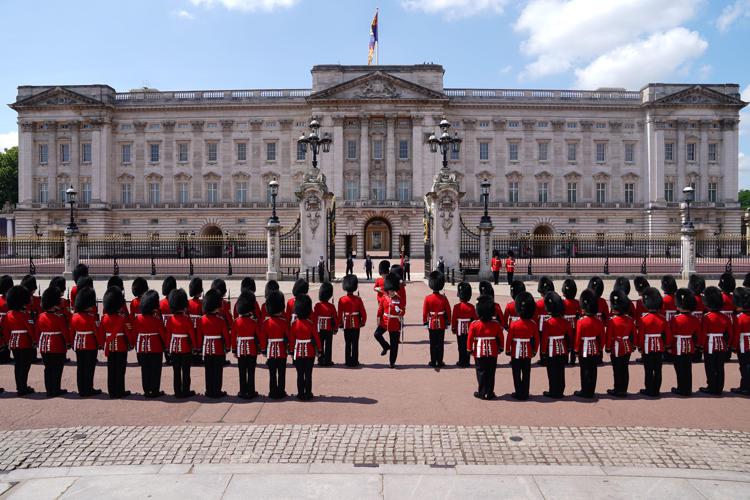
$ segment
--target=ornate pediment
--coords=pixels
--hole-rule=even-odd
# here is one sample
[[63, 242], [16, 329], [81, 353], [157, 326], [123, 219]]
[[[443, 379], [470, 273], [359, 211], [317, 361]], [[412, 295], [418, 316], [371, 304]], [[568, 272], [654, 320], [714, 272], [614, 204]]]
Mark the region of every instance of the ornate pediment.
[[308, 98], [309, 101], [332, 100], [448, 100], [444, 94], [394, 76], [382, 71], [375, 71], [320, 91], [313, 94]]
[[742, 100], [722, 93], [701, 85], [696, 85], [691, 87], [656, 100], [648, 105], [655, 106], [722, 106], [743, 107], [745, 104]]
[[30, 96], [20, 100], [9, 106], [15, 110], [20, 110], [29, 108], [70, 107], [104, 107], [108, 105], [100, 101], [68, 89], [63, 87], [54, 87], [35, 95]]

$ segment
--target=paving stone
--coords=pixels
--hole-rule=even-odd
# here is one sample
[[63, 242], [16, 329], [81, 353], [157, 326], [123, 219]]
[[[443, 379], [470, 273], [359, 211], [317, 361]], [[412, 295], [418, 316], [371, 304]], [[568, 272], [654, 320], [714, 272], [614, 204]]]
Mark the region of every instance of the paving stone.
[[579, 500], [583, 498], [599, 498], [606, 492], [606, 498], [615, 498], [639, 500], [644, 499], [673, 500], [700, 500], [704, 498], [686, 479], [664, 478], [652, 478], [648, 480], [635, 480], [629, 477], [591, 477], [583, 478], [572, 476], [536, 476], [534, 479], [546, 500]]
[[543, 498], [532, 477], [518, 476], [486, 476], [478, 475], [472, 476], [450, 475], [436, 476], [432, 475], [428, 476], [386, 475], [383, 479], [383, 499], [388, 500], [433, 498], [464, 500], [468, 498], [475, 499], [517, 498], [532, 499], [539, 499]]
[[57, 478], [30, 479], [17, 484], [3, 499], [34, 500], [56, 499], [66, 491], [74, 482], [77, 479], [73, 477], [61, 477]]
[[364, 475], [342, 474], [322, 474], [313, 476], [301, 475], [254, 475], [238, 474], [233, 476], [224, 494], [223, 499], [246, 499], [251, 491], [254, 498], [261, 498], [265, 500], [294, 498], [307, 499], [353, 498], [359, 500], [382, 499], [381, 492], [381, 478], [378, 474]]
[[65, 499], [91, 498], [105, 491], [107, 499], [120, 500], [129, 500], [133, 498], [157, 498], [187, 500], [219, 500], [229, 481], [231, 476], [227, 474], [207, 474], [203, 475], [181, 474], [160, 474], [158, 475], [146, 475], [90, 476], [77, 479], [60, 498]]

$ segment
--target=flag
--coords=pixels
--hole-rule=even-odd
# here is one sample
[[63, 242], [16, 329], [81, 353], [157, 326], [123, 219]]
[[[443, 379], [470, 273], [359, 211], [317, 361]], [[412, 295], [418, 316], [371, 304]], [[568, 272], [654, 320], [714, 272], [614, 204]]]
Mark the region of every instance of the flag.
[[375, 52], [376, 46], [378, 42], [378, 11], [376, 8], [376, 12], [371, 24], [370, 35], [369, 47], [368, 54], [368, 65], [371, 65], [372, 63], [373, 56]]

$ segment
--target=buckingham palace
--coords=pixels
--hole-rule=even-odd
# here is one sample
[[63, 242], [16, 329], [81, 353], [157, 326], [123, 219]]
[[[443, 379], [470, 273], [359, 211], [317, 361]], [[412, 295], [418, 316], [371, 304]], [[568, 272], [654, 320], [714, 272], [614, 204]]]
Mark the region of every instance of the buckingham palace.
[[296, 191], [310, 165], [310, 152], [296, 142], [314, 116], [332, 140], [330, 152], [319, 155], [320, 167], [336, 200], [336, 253], [405, 253], [422, 256], [424, 198], [442, 164], [442, 155], [431, 152], [427, 139], [445, 118], [462, 141], [460, 150], [448, 153], [449, 167], [462, 187], [461, 216], [467, 227], [476, 227], [483, 210], [479, 183], [490, 181], [489, 208], [496, 234], [627, 233], [663, 234], [679, 231], [681, 194], [686, 186], [694, 187], [693, 219], [699, 233], [740, 233], [742, 217], [738, 202], [738, 154], [739, 112], [744, 106], [738, 84], [647, 84], [641, 89], [551, 90], [444, 88], [444, 67], [434, 64], [387, 66], [318, 65], [312, 68], [311, 89], [188, 90], [165, 91], [149, 88], [120, 92], [107, 85], [19, 86], [17, 100], [9, 106], [19, 114], [19, 201], [15, 211], [16, 234], [62, 235], [66, 222], [65, 190], [72, 186], [79, 192], [78, 222], [82, 234], [177, 237], [184, 234], [261, 236], [271, 210], [269, 181], [279, 181], [278, 212], [283, 226], [292, 226], [299, 213]]

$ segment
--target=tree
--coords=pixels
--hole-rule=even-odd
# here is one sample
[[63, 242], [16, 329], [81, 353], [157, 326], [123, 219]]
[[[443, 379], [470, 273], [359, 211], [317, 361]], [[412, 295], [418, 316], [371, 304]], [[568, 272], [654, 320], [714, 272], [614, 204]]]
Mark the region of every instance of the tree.
[[18, 147], [14, 146], [0, 153], [0, 209], [7, 201], [14, 205], [18, 200]]
[[740, 189], [738, 196], [738, 200], [740, 204], [743, 209], [748, 208], [750, 208], [750, 190], [746, 189], [742, 189], [741, 191]]

